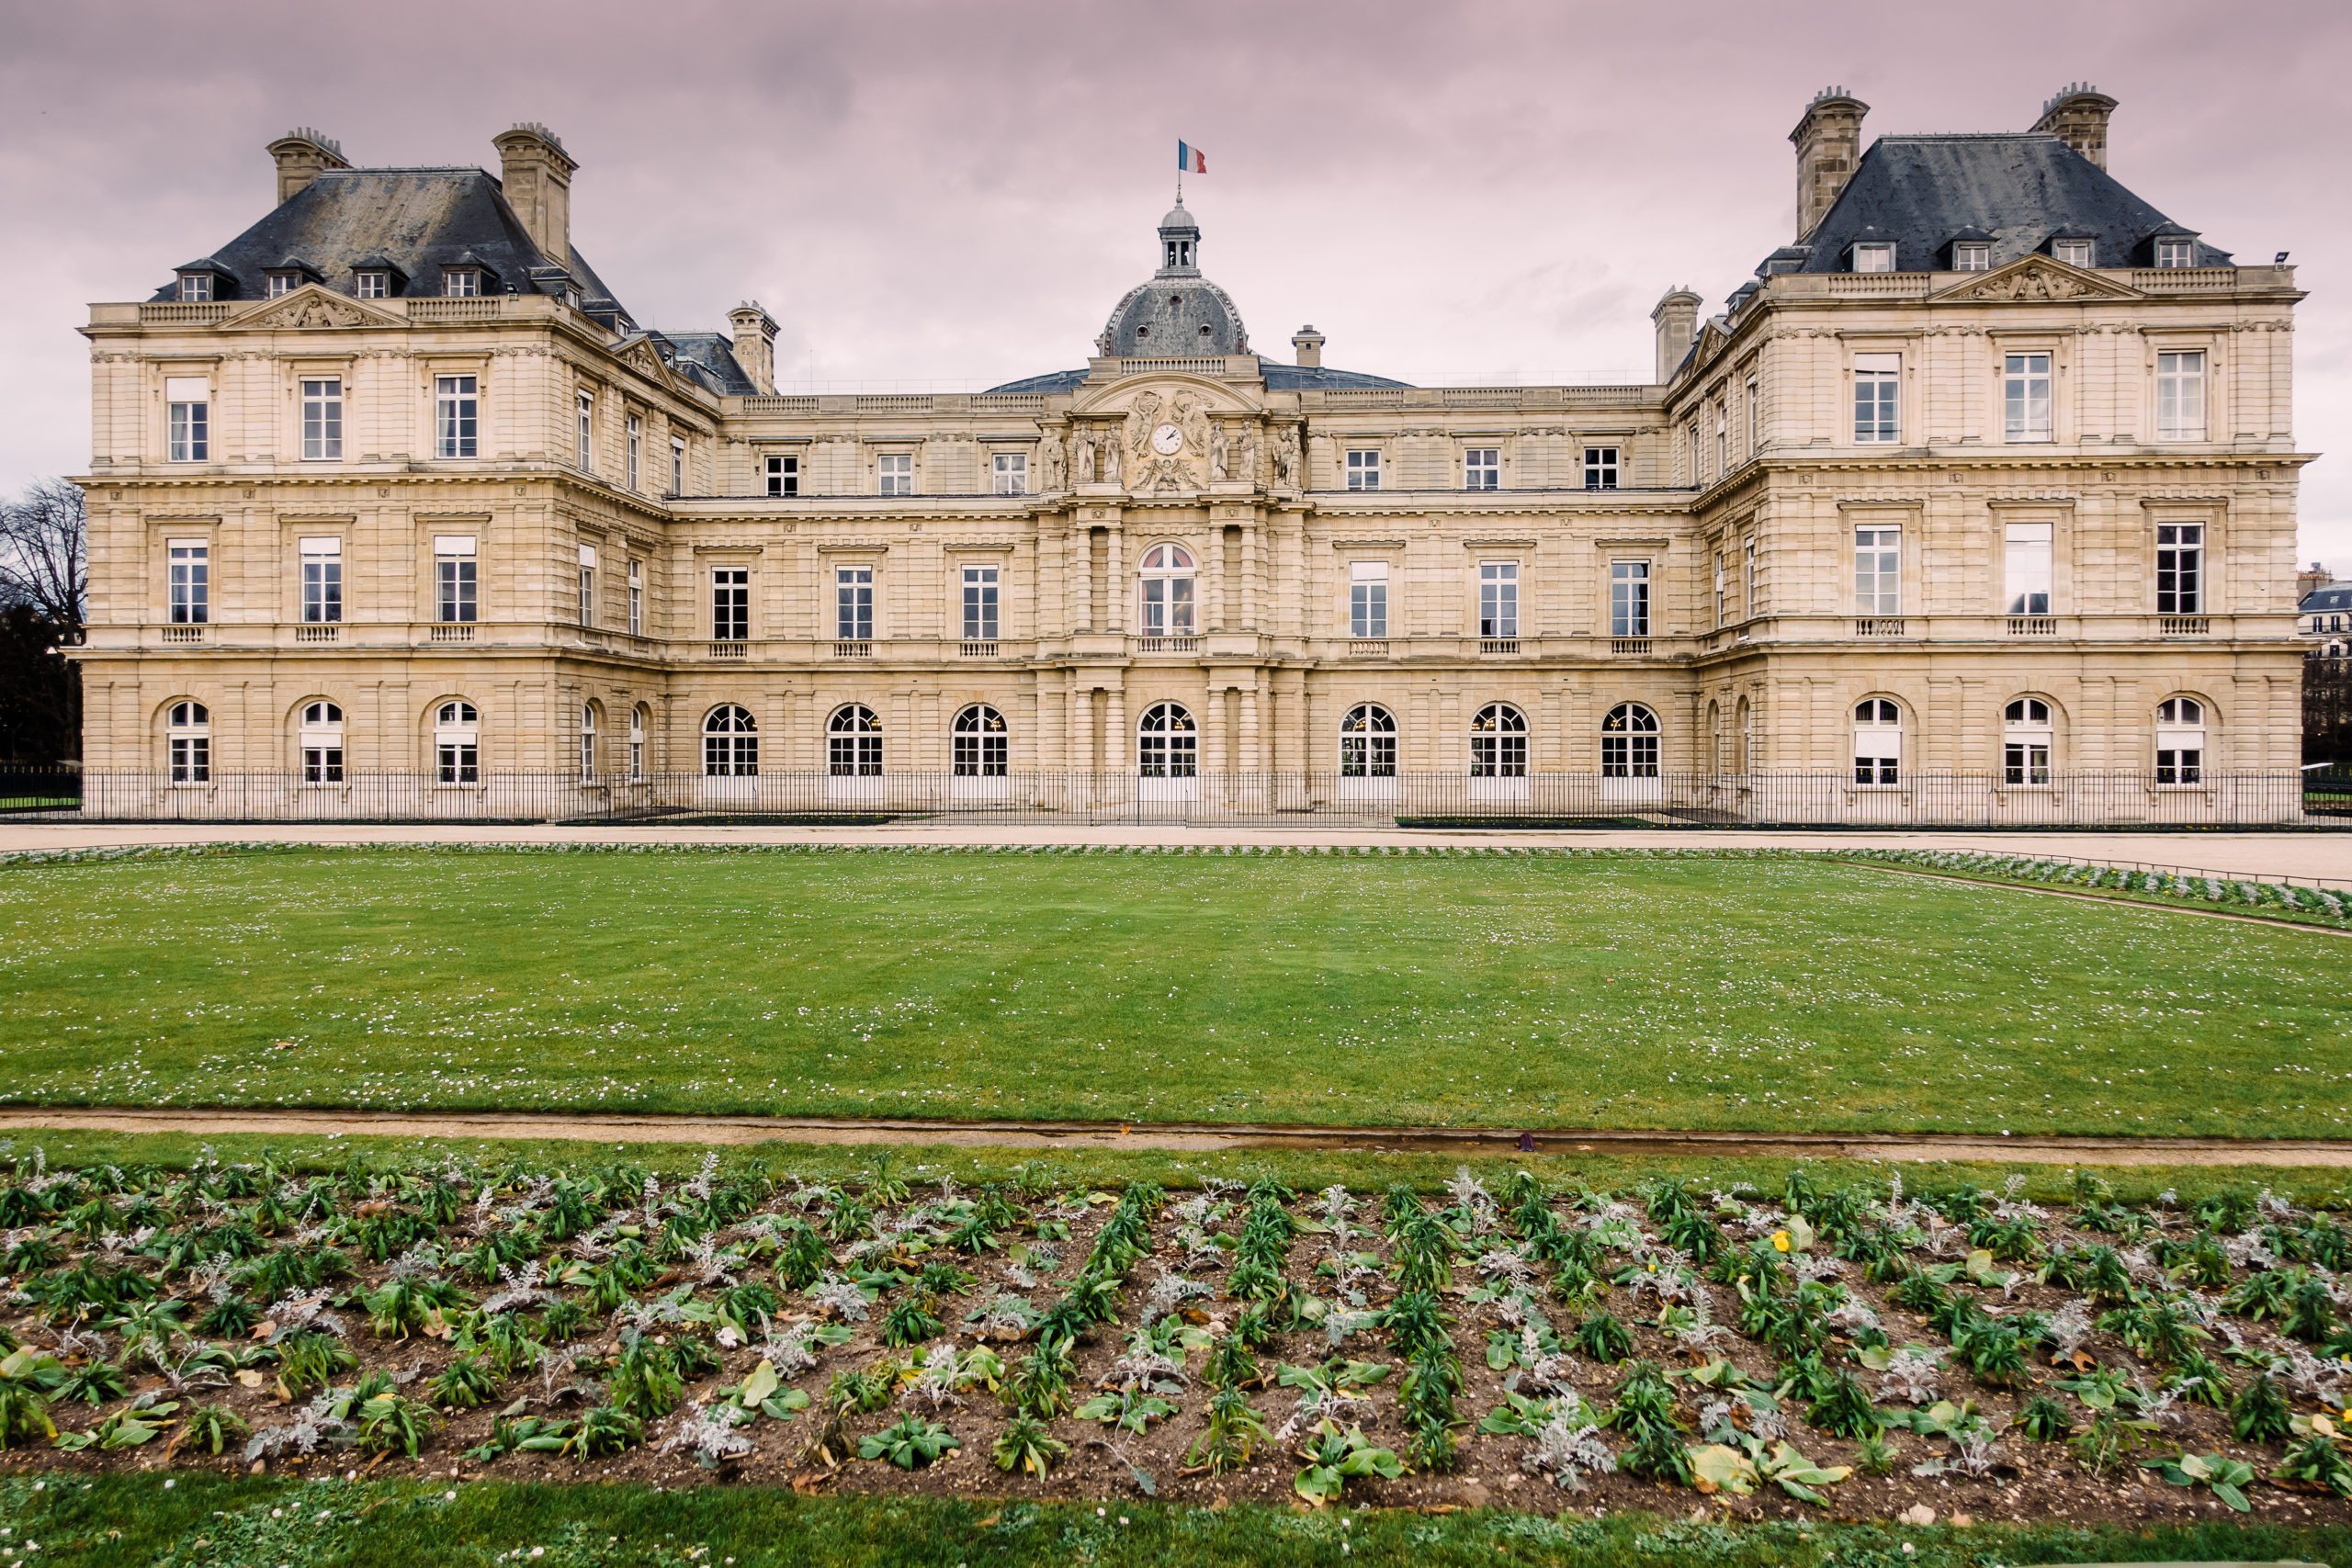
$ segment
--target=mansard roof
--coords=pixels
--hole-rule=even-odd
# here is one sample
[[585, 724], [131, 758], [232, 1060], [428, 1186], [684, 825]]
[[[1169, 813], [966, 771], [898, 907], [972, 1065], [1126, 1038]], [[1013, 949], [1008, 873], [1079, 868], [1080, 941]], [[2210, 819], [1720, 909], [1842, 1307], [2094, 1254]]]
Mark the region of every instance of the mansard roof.
[[[2155, 236], [2191, 234], [2053, 134], [2022, 133], [1886, 136], [1864, 152], [1848, 184], [1801, 249], [1806, 253], [1797, 272], [1848, 271], [1851, 246], [1859, 241], [1891, 241], [1896, 245], [1895, 268], [1908, 273], [1946, 268], [1945, 248], [1955, 237], [1989, 237], [1995, 268], [2041, 250], [2056, 234], [2093, 238], [2099, 266], [2151, 265], [2150, 243]], [[2199, 265], [2231, 265], [2230, 253], [2199, 243], [2196, 259]]]
[[[1307, 367], [1261, 360], [1260, 367], [1268, 390], [1315, 390], [1359, 388], [1402, 388], [1412, 384], [1374, 375], [1326, 367]], [[1054, 394], [1074, 391], [1090, 374], [1087, 368], [1081, 367], [1027, 378], [987, 389], [991, 393]]]
[[758, 389], [734, 356], [730, 338], [715, 333], [671, 333], [650, 332], [647, 334], [668, 367], [720, 396], [756, 396]]

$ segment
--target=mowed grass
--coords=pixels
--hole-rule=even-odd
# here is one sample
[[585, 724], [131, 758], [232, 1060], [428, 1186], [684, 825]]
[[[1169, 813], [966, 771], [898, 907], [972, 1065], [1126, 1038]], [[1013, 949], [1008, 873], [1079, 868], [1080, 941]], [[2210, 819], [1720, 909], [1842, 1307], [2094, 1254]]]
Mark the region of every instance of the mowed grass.
[[15, 866], [0, 873], [0, 1101], [692, 1111], [1837, 1131], [1925, 1130], [2333, 1136], [2346, 1132], [2352, 1026], [2346, 943], [2333, 936], [1912, 877], [1797, 855], [1168, 855], [673, 851], [645, 853], [322, 850]]

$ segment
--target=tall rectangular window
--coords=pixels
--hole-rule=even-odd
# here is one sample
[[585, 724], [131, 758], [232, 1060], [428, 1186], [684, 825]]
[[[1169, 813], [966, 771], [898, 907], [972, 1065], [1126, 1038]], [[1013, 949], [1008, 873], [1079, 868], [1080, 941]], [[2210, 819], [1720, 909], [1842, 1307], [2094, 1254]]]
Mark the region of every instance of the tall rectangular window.
[[2052, 355], [2047, 353], [2016, 353], [2004, 355], [2004, 412], [2006, 439], [2014, 442], [2033, 442], [2052, 440]]
[[1729, 462], [1728, 432], [1728, 411], [1725, 402], [1718, 400], [1713, 411], [1714, 429], [1714, 454], [1713, 473], [1719, 478], [1728, 471]]
[[1725, 552], [1719, 548], [1713, 553], [1713, 626], [1720, 627], [1727, 624], [1729, 619], [1728, 581], [1727, 559]]
[[888, 453], [879, 455], [877, 461], [878, 493], [888, 495], [908, 495], [912, 493], [912, 455], [909, 453]]
[[1485, 638], [1515, 638], [1518, 635], [1519, 563], [1512, 561], [1492, 561], [1480, 563], [1480, 637]]
[[1000, 569], [994, 565], [967, 565], [962, 568], [962, 636], [964, 641], [994, 641], [999, 636]]
[[1760, 403], [1760, 386], [1758, 378], [1752, 374], [1746, 378], [1744, 391], [1747, 425], [1746, 447], [1747, 455], [1752, 457], [1759, 451], [1761, 443]]
[[338, 536], [300, 538], [302, 621], [311, 624], [339, 623], [343, 618], [343, 573], [342, 543]]
[[1888, 616], [1901, 614], [1900, 570], [1901, 546], [1899, 527], [1865, 527], [1854, 529], [1854, 576], [1856, 614], [1865, 616]]
[[684, 490], [686, 444], [684, 438], [673, 436], [671, 441], [670, 493], [673, 495], [684, 495]]
[[2166, 351], [2157, 354], [2157, 433], [2160, 439], [2201, 440], [2206, 436], [2205, 355], [2202, 351]]
[[628, 635], [638, 637], [644, 636], [644, 584], [642, 562], [633, 558], [627, 561]]
[[209, 542], [201, 539], [176, 539], [167, 541], [169, 617], [174, 624], [201, 625], [209, 621]]
[[720, 641], [746, 640], [749, 628], [749, 569], [742, 567], [715, 568], [712, 572], [712, 638]]
[[627, 416], [625, 423], [625, 480], [627, 488], [632, 491], [640, 491], [642, 433], [642, 421], [639, 415], [632, 413]]
[[1755, 536], [1751, 535], [1744, 539], [1742, 548], [1742, 610], [1745, 616], [1752, 618], [1758, 615], [1758, 547]]
[[443, 458], [470, 458], [478, 456], [479, 410], [479, 383], [477, 376], [468, 374], [435, 377], [436, 457]]
[[1351, 491], [1375, 491], [1381, 488], [1381, 452], [1376, 449], [1350, 449], [1345, 456], [1346, 488]]
[[1650, 636], [1650, 563], [1646, 560], [1615, 560], [1611, 564], [1611, 636], [1617, 637], [1646, 637]]
[[166, 378], [168, 460], [175, 462], [209, 462], [209, 381], [204, 378]]
[[2157, 525], [2157, 613], [2164, 615], [2194, 615], [2203, 613], [2202, 574], [2203, 530], [2202, 524], [2181, 523]]
[[1620, 447], [1589, 446], [1584, 448], [1583, 462], [1584, 489], [1614, 491], [1620, 487], [1621, 463]]
[[340, 460], [343, 445], [343, 391], [340, 378], [303, 378], [300, 383], [302, 457], [304, 460]]
[[1899, 354], [1871, 353], [1854, 355], [1854, 441], [1859, 444], [1893, 444], [1899, 438], [1899, 400], [1900, 357]]
[[1500, 468], [1499, 447], [1465, 447], [1464, 455], [1464, 489], [1472, 491], [1494, 491], [1499, 489]]
[[1356, 561], [1350, 563], [1350, 636], [1358, 638], [1385, 638], [1388, 634], [1388, 564], [1384, 561]]
[[472, 623], [478, 619], [478, 594], [479, 585], [477, 543], [475, 536], [437, 536], [435, 541], [437, 619], [444, 623]]
[[594, 547], [582, 544], [579, 547], [577, 578], [578, 596], [578, 624], [583, 627], [594, 626], [594, 591], [597, 557]]
[[1028, 460], [1026, 453], [998, 453], [993, 456], [992, 472], [994, 494], [1017, 496], [1027, 493], [1027, 473]]
[[874, 636], [874, 568], [869, 564], [841, 565], [836, 568], [836, 641], [869, 641]]
[[772, 497], [793, 497], [799, 493], [799, 459], [797, 456], [769, 456], [764, 460], [765, 494]]
[[593, 471], [593, 437], [594, 395], [585, 389], [576, 392], [576, 466], [583, 472]]
[[2013, 615], [2045, 615], [2051, 613], [2052, 562], [2052, 524], [2045, 523], [2010, 523], [2005, 526], [2004, 568], [2007, 596], [2007, 614]]

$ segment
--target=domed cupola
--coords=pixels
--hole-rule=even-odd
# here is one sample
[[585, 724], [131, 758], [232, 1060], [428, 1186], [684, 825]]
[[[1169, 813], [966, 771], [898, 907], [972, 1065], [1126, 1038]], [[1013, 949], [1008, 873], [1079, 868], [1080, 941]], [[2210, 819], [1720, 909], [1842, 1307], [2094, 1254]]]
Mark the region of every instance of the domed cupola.
[[1151, 279], [1129, 291], [1114, 310], [1096, 345], [1102, 356], [1162, 358], [1223, 355], [1249, 353], [1247, 331], [1229, 296], [1202, 275], [1199, 268], [1200, 228], [1180, 199], [1159, 222], [1160, 265]]

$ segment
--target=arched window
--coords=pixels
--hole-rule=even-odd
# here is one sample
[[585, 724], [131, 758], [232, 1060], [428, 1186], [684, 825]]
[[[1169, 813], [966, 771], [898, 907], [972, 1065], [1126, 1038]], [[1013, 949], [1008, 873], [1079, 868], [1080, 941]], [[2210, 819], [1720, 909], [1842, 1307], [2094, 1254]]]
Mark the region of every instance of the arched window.
[[1187, 709], [1173, 702], [1161, 702], [1145, 710], [1137, 728], [1137, 758], [1139, 776], [1146, 778], [1190, 778], [1197, 775], [1198, 737], [1196, 722]]
[[2003, 781], [2009, 785], [2037, 786], [2050, 784], [2053, 734], [2050, 705], [2043, 699], [2019, 696], [2007, 704], [2004, 712], [2003, 748]]
[[974, 705], [958, 711], [951, 724], [952, 773], [956, 777], [1004, 777], [1009, 773], [1009, 735], [1004, 718], [995, 708], [984, 705]]
[[1397, 727], [1392, 713], [1377, 704], [1363, 704], [1350, 709], [1342, 720], [1340, 735], [1340, 772], [1346, 777], [1394, 777], [1397, 771]]
[[1899, 761], [1902, 749], [1902, 723], [1900, 708], [1892, 699], [1865, 697], [1854, 709], [1853, 753], [1855, 783], [1861, 784], [1894, 784], [1899, 780]]
[[209, 711], [204, 705], [190, 700], [173, 703], [167, 713], [167, 739], [169, 775], [173, 784], [202, 784], [209, 781]]
[[324, 784], [342, 783], [344, 774], [344, 716], [339, 705], [330, 701], [315, 701], [305, 705], [301, 711], [298, 738], [303, 784]]
[[598, 716], [596, 705], [592, 702], [582, 705], [579, 737], [579, 776], [582, 782], [593, 782], [596, 776], [596, 755]]
[[2192, 697], [2176, 696], [2159, 704], [2156, 715], [2155, 758], [2155, 783], [2159, 784], [2194, 784], [2201, 782], [2203, 754], [2206, 745], [2204, 711], [2201, 703]]
[[1141, 564], [1141, 636], [1191, 636], [1195, 630], [1194, 597], [1195, 568], [1192, 556], [1181, 547], [1166, 543], [1147, 550]]
[[862, 705], [851, 705], [834, 712], [828, 725], [829, 773], [834, 776], [876, 776], [883, 772], [883, 728], [877, 716]]
[[435, 713], [434, 739], [437, 783], [446, 785], [466, 785], [479, 783], [479, 716], [474, 705], [460, 698], [440, 703]]
[[1604, 777], [1654, 778], [1660, 774], [1659, 723], [1652, 711], [1638, 704], [1623, 704], [1611, 709], [1603, 720], [1600, 749], [1601, 773]]
[[631, 707], [628, 739], [628, 777], [631, 782], [642, 781], [645, 776], [645, 751], [647, 729], [647, 709], [641, 705]]
[[1498, 703], [1482, 707], [1473, 717], [1470, 728], [1470, 765], [1473, 777], [1521, 777], [1527, 775], [1529, 754], [1527, 721], [1520, 710], [1509, 705]]
[[729, 704], [713, 710], [707, 718], [703, 728], [705, 776], [753, 776], [759, 772], [759, 744], [754, 719], [745, 708]]

